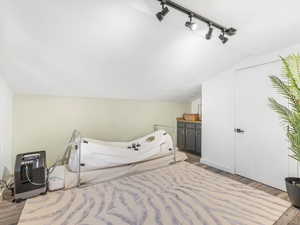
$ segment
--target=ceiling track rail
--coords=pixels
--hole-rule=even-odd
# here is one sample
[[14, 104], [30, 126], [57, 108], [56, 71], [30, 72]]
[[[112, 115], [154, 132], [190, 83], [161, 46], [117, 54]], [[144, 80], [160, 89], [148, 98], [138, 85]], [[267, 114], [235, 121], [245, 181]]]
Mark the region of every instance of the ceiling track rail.
[[157, 0], [162, 3], [160, 4], [166, 5], [179, 11], [183, 13], [188, 15], [188, 16], [201, 21], [208, 24], [210, 26], [212, 26], [218, 29], [225, 34], [229, 36], [231, 36], [235, 35], [237, 30], [236, 29], [232, 27], [228, 28], [213, 21], [199, 14], [176, 3], [170, 0]]

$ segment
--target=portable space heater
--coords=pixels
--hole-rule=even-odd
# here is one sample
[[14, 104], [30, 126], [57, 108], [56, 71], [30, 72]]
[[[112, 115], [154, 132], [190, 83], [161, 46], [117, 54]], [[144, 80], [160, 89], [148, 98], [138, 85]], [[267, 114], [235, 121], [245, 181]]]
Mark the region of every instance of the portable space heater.
[[40, 152], [35, 152], [19, 154], [16, 157], [14, 177], [15, 183], [14, 193], [15, 197], [14, 197], [16, 202], [42, 194], [47, 193], [47, 176], [46, 155], [46, 151], [38, 151]]

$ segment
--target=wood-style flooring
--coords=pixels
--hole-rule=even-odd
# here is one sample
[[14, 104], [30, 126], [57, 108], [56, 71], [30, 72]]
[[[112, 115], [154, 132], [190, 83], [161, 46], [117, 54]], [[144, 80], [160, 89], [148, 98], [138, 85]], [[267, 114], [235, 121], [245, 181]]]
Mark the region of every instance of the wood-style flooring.
[[[200, 163], [200, 157], [190, 154], [186, 154], [188, 155], [187, 163], [188, 162], [211, 171], [222, 175], [240, 182], [266, 192], [273, 195], [283, 199], [288, 200], [287, 193], [271, 187], [265, 185], [247, 178], [225, 172], [208, 166]], [[12, 203], [10, 199], [5, 201], [0, 201], [0, 225], [17, 225], [20, 215], [24, 206], [25, 202], [18, 203]], [[300, 210], [293, 207], [290, 207], [280, 218], [274, 225], [300, 225]]]

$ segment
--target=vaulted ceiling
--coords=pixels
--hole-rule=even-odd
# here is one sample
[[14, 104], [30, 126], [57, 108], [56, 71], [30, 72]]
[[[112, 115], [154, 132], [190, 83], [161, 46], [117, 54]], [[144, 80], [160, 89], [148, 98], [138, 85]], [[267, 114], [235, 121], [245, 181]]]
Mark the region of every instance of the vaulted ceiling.
[[189, 31], [183, 26], [188, 17], [171, 9], [161, 24], [154, 15], [161, 9], [158, 0], [41, 0], [1, 0], [0, 15], [0, 73], [16, 93], [113, 98], [186, 101], [192, 99], [200, 93], [201, 83], [220, 72], [229, 68], [244, 58], [289, 46], [300, 42], [300, 24], [299, 1], [295, 0], [286, 1], [262, 0], [241, 1], [237, 0], [173, 0], [217, 22], [237, 29], [237, 35], [232, 37], [225, 46], [218, 39], [217, 31], [209, 42], [204, 37], [208, 26], [200, 23], [199, 31], [193, 32]]

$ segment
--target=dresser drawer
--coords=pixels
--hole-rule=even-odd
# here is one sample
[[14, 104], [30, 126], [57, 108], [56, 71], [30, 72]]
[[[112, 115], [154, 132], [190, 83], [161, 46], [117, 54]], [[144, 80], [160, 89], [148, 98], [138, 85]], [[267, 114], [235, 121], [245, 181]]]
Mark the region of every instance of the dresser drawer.
[[201, 123], [197, 123], [196, 126], [197, 129], [201, 129], [201, 125], [203, 125]]
[[185, 122], [182, 122], [178, 121], [177, 123], [177, 127], [180, 128], [185, 128]]
[[196, 124], [194, 123], [186, 123], [186, 128], [196, 128]]

